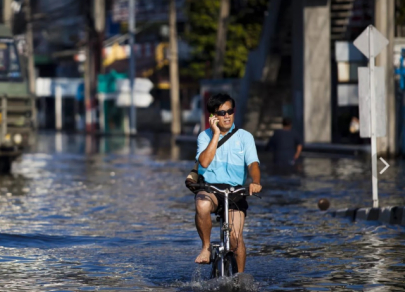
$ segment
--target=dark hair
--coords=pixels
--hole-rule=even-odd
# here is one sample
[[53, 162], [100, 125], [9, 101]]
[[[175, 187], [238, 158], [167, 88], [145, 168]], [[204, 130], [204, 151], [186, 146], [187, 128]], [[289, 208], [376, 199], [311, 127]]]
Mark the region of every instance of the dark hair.
[[219, 93], [212, 96], [208, 99], [207, 105], [207, 109], [209, 113], [215, 113], [219, 107], [228, 101], [231, 101], [232, 105], [232, 108], [235, 108], [235, 102], [233, 98], [229, 95], [225, 93]]
[[284, 117], [282, 121], [282, 125], [285, 127], [293, 125], [292, 124], [292, 122], [290, 118]]

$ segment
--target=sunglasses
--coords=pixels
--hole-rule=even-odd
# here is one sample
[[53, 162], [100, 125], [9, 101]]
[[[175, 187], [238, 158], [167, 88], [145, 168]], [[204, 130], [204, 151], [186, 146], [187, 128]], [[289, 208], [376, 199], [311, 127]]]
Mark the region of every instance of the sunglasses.
[[229, 116], [230, 115], [234, 114], [234, 109], [232, 108], [226, 111], [222, 110], [216, 112], [214, 113], [218, 116], [225, 116], [227, 112]]

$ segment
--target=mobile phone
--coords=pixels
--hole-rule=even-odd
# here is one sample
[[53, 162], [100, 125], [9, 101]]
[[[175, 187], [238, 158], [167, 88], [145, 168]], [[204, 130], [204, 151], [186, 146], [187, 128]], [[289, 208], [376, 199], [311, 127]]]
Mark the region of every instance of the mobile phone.
[[[213, 115], [211, 112], [210, 117], [214, 117], [214, 113]], [[219, 121], [216, 121], [217, 125]]]

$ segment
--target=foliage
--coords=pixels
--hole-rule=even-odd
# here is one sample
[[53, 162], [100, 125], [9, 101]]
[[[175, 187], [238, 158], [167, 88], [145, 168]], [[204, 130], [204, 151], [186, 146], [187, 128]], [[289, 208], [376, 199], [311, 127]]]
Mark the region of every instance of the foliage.
[[[226, 52], [224, 64], [224, 78], [230, 78], [234, 77], [238, 78], [243, 76], [249, 52], [257, 46], [260, 40], [261, 31], [268, 5], [268, 0], [231, 0], [231, 8], [227, 35]], [[215, 46], [217, 34], [218, 21], [220, 9], [220, 0], [188, 0], [187, 5], [186, 12], [188, 19], [188, 28], [185, 33], [185, 39], [193, 47], [192, 59], [182, 73], [192, 76], [198, 79], [211, 77], [212, 68], [215, 55]]]

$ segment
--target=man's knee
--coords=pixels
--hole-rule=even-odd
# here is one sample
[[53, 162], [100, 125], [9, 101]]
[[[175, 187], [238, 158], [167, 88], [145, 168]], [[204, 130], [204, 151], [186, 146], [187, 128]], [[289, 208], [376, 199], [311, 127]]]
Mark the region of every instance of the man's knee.
[[215, 209], [215, 205], [216, 206], [214, 201], [210, 194], [206, 193], [202, 192], [204, 193], [198, 193], [195, 199], [196, 212], [199, 213], [210, 213]]
[[210, 213], [210, 211], [212, 207], [212, 203], [210, 201], [204, 200], [196, 200], [195, 205], [196, 203], [196, 212], [199, 213]]

